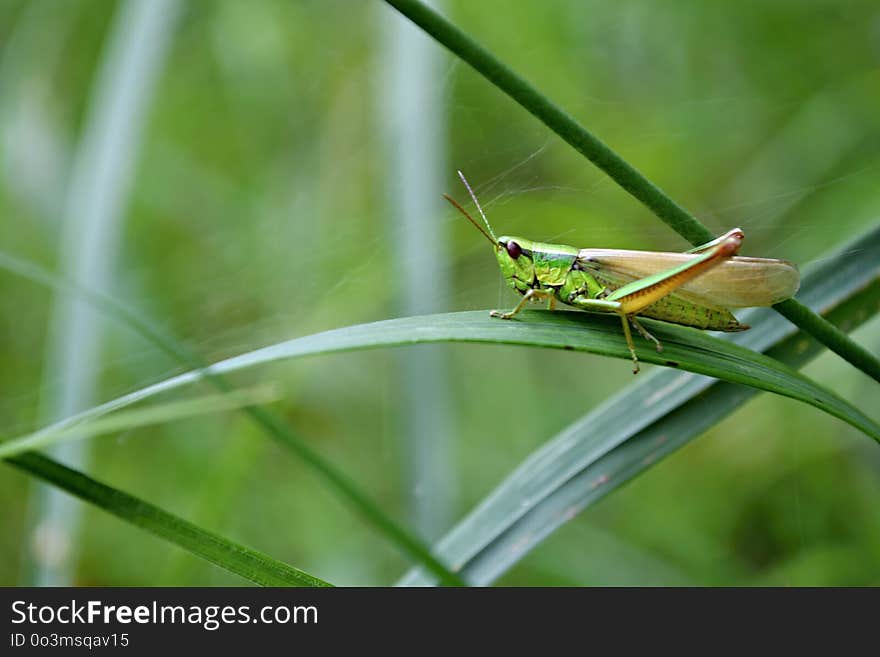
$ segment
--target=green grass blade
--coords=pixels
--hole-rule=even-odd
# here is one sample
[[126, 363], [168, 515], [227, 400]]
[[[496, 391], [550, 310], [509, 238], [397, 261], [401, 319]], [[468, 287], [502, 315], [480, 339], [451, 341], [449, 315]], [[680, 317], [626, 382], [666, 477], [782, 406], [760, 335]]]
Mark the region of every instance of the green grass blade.
[[880, 381], [880, 360], [866, 349], [848, 337], [845, 333], [823, 318], [810, 310], [808, 306], [797, 299], [789, 299], [774, 306], [774, 309], [811, 336], [877, 381]]
[[[620, 186], [641, 202], [668, 225], [695, 246], [709, 241], [715, 237], [702, 223], [601, 140], [477, 42], [434, 10], [417, 0], [385, 0], [392, 6], [518, 103], [605, 173]], [[774, 306], [777, 310], [817, 340], [880, 383], [880, 360], [804, 305], [794, 300], [788, 300]]]
[[299, 586], [322, 587], [331, 585], [320, 579], [257, 551], [200, 528], [142, 500], [102, 483], [39, 454], [31, 452], [5, 459], [7, 463], [57, 487], [120, 518], [248, 580], [263, 586]]
[[[286, 359], [375, 348], [438, 342], [458, 342], [508, 344], [589, 352], [629, 360], [630, 356], [621, 332], [619, 318], [573, 311], [525, 311], [516, 320], [506, 321], [490, 318], [486, 311], [468, 311], [388, 320], [336, 329], [279, 343], [218, 362], [207, 369], [211, 375], [221, 375]], [[641, 360], [709, 376], [800, 400], [844, 420], [880, 442], [880, 425], [838, 396], [773, 358], [693, 329], [643, 320], [664, 344], [664, 351], [657, 354], [652, 345], [638, 344], [637, 351]], [[122, 396], [44, 429], [49, 431], [108, 413], [153, 396], [193, 383], [201, 378], [200, 371], [190, 371]]]
[[53, 431], [42, 431], [13, 438], [0, 442], [0, 458], [7, 458], [69, 440], [79, 440], [192, 417], [207, 414], [239, 409], [245, 406], [268, 403], [280, 399], [279, 391], [267, 386], [253, 388], [212, 395], [207, 395], [192, 399], [168, 402], [134, 410], [124, 411]]
[[[506, 321], [490, 318], [486, 311], [470, 311], [382, 321], [333, 330], [274, 345], [218, 363], [216, 371], [225, 372], [283, 359], [372, 348], [445, 341], [520, 345], [589, 352], [629, 360], [630, 356], [617, 317], [570, 311], [525, 311], [516, 320]], [[643, 320], [650, 330], [664, 345], [663, 353], [657, 353], [652, 344], [637, 344], [637, 352], [642, 361], [678, 368], [798, 399], [848, 422], [876, 440], [880, 440], [880, 426], [835, 394], [772, 358], [694, 329]], [[160, 385], [177, 385], [173, 380]]]
[[[563, 523], [699, 435], [758, 393], [754, 389], [666, 370], [657, 370], [582, 417], [538, 449], [437, 545], [440, 551], [474, 585], [488, 585]], [[804, 277], [803, 298], [809, 305], [850, 330], [880, 311], [880, 226], [814, 268]], [[757, 327], [732, 338], [799, 368], [819, 352], [821, 347], [778, 316], [764, 309], [751, 313]], [[403, 585], [428, 585], [432, 580], [416, 568], [400, 580]]]
[[711, 241], [715, 236], [706, 227], [606, 144], [560, 107], [553, 103], [536, 88], [469, 36], [434, 10], [418, 0], [385, 0], [392, 6], [518, 103], [604, 172], [692, 244], [698, 245]]

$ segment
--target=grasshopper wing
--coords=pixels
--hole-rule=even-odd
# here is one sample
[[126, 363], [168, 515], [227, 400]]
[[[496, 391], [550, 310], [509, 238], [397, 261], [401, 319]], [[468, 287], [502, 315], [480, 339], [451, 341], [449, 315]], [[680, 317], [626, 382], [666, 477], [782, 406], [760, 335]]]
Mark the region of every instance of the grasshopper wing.
[[[678, 288], [673, 294], [691, 302], [714, 308], [724, 309], [763, 306], [769, 306], [794, 296], [799, 286], [799, 273], [795, 265], [784, 260], [734, 256]], [[674, 268], [694, 258], [695, 254], [669, 252], [634, 251], [610, 249], [581, 249], [578, 255], [577, 264], [616, 285], [633, 281]]]

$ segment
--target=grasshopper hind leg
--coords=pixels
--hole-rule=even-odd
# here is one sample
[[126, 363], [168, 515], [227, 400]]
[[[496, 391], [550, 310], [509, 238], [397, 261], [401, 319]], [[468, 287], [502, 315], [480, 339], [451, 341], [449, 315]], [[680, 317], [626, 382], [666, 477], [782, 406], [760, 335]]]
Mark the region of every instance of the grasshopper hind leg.
[[624, 333], [625, 339], [633, 361], [633, 374], [638, 374], [640, 370], [638, 357], [636, 353], [630, 329], [630, 318], [626, 315], [621, 313], [620, 316]]
[[637, 330], [642, 337], [654, 343], [658, 352], [661, 352], [663, 348], [659, 340], [646, 330], [633, 315], [620, 314], [625, 338], [627, 345], [632, 357], [633, 363], [633, 373], [638, 374], [640, 370], [639, 361], [635, 349], [630, 328], [630, 323]]
[[656, 348], [657, 352], [662, 352], [663, 348], [659, 340], [644, 328], [640, 323], [635, 316], [630, 316], [629, 320], [632, 324], [635, 327], [642, 337], [654, 343]]

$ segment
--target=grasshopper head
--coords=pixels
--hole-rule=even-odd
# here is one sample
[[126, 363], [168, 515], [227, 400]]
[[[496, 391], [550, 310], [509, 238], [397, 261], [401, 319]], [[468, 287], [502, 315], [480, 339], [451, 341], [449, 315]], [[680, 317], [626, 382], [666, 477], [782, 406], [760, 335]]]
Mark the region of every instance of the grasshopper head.
[[531, 241], [522, 238], [506, 236], [501, 236], [497, 241], [495, 248], [496, 258], [503, 276], [510, 286], [522, 292], [530, 287], [535, 277], [534, 263], [532, 258]]
[[477, 228], [492, 245], [503, 276], [510, 286], [523, 293], [530, 288], [535, 276], [535, 271], [531, 253], [531, 242], [525, 239], [506, 236], [496, 237], [475, 195], [463, 174], [459, 170], [458, 174], [467, 189], [483, 220], [485, 228], [475, 221], [465, 209], [448, 195], [443, 195], [469, 222]]

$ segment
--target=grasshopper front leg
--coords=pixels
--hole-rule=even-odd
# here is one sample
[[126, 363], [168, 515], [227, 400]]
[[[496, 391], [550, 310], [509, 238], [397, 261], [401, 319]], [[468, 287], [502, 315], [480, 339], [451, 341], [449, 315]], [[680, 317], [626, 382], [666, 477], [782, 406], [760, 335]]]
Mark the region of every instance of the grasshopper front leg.
[[490, 311], [490, 316], [505, 319], [510, 319], [520, 312], [525, 306], [528, 303], [533, 299], [537, 300], [549, 297], [552, 299], [553, 292], [550, 290], [544, 290], [531, 288], [524, 293], [523, 297], [514, 309], [506, 313], [496, 310]]

